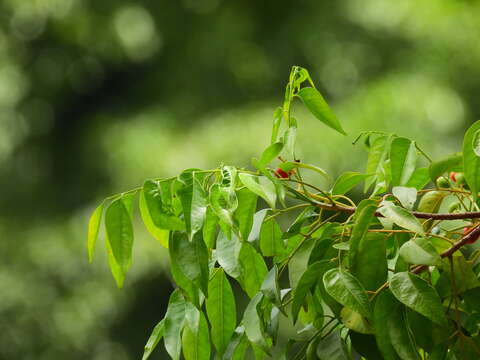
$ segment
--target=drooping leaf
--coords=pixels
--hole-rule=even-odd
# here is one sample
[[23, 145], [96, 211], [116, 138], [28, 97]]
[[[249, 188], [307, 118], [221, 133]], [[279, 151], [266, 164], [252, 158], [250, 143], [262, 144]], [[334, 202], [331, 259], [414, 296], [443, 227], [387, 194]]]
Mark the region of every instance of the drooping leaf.
[[245, 310], [243, 320], [242, 322], [245, 328], [245, 332], [250, 342], [256, 345], [266, 352], [268, 352], [269, 347], [267, 339], [267, 335], [265, 331], [262, 318], [260, 314], [261, 312], [260, 305], [263, 298], [263, 294], [259, 291], [250, 301]]
[[429, 173], [431, 181], [436, 181], [437, 178], [446, 173], [453, 171], [462, 171], [462, 164], [463, 160], [462, 153], [454, 153], [445, 157], [438, 161], [431, 163], [429, 167]]
[[265, 277], [260, 289], [264, 295], [270, 302], [279, 306], [281, 305], [280, 288], [278, 282], [278, 268], [275, 264]]
[[260, 248], [264, 256], [275, 256], [282, 255], [285, 251], [285, 247], [282, 238], [283, 233], [275, 219], [271, 217], [271, 219], [264, 222], [261, 227], [260, 236]]
[[398, 137], [392, 140], [390, 151], [390, 162], [392, 181], [392, 186], [404, 186], [408, 181], [414, 172], [417, 159], [417, 150], [414, 141], [403, 137]]
[[463, 148], [463, 167], [464, 171], [465, 179], [471, 190], [472, 195], [475, 201], [476, 200], [480, 189], [480, 157], [477, 155], [476, 150], [478, 146], [478, 141], [477, 141], [480, 129], [480, 120], [472, 125], [466, 132], [464, 137]]
[[321, 94], [315, 88], [309, 87], [304, 87], [297, 94], [308, 109], [317, 119], [321, 121], [328, 126], [346, 136], [346, 133], [343, 129], [339, 121]]
[[101, 221], [104, 205], [103, 201], [93, 212], [89, 220], [88, 229], [87, 243], [88, 257], [90, 264], [93, 260], [93, 257], [98, 236]]
[[349, 333], [350, 341], [351, 339], [352, 346], [355, 350], [358, 353], [366, 359], [371, 360], [384, 360], [380, 352], [376, 343], [375, 337], [371, 335], [361, 334], [353, 331]]
[[275, 186], [271, 180], [264, 176], [257, 176], [249, 174], [244, 173], [240, 173], [239, 177], [242, 183], [251, 191], [264, 199], [271, 208], [275, 210], [275, 206], [277, 195]]
[[203, 236], [204, 241], [208, 249], [214, 249], [216, 236], [217, 234], [218, 218], [210, 205], [207, 208], [205, 220], [204, 225], [202, 230]]
[[222, 360], [245, 360], [245, 354], [250, 344], [245, 334], [244, 326], [239, 326], [235, 331], [234, 335], [227, 348], [224, 353]]
[[208, 296], [206, 300], [206, 306], [207, 314], [211, 327], [211, 335], [212, 341], [219, 355], [222, 356], [234, 332], [236, 325], [236, 307], [233, 292], [229, 282], [223, 270], [219, 268], [214, 270], [209, 282], [208, 292]]
[[370, 147], [369, 152], [367, 164], [365, 172], [367, 174], [372, 174], [372, 176], [365, 180], [365, 184], [364, 191], [367, 192], [370, 187], [377, 181], [382, 171], [384, 162], [389, 154], [390, 145], [392, 136], [383, 135], [376, 138], [372, 143]]
[[228, 235], [226, 235], [221, 231], [220, 231], [217, 238], [216, 254], [218, 263], [224, 269], [227, 274], [235, 278], [239, 278], [242, 274], [240, 260], [240, 253], [242, 246], [240, 239], [232, 232]]
[[148, 231], [156, 240], [160, 242], [160, 244], [166, 248], [168, 248], [169, 230], [159, 228], [154, 224], [147, 207], [145, 197], [143, 190], [141, 190], [139, 198], [139, 203], [140, 213], [143, 221]]
[[342, 323], [348, 328], [362, 334], [373, 334], [374, 332], [373, 328], [367, 319], [357, 312], [345, 306], [340, 313]]
[[114, 278], [118, 288], [122, 288], [125, 278], [126, 274], [114, 258], [110, 242], [107, 233], [106, 239], [106, 243], [105, 241], [106, 246], [108, 261], [110, 270]]
[[165, 347], [168, 353], [173, 360], [179, 360], [181, 353], [181, 335], [185, 322], [186, 304], [181, 292], [177, 289], [171, 294], [166, 314], [164, 320], [164, 341]]
[[212, 209], [218, 218], [224, 223], [230, 227], [234, 226], [233, 225], [233, 210], [229, 206], [226, 197], [228, 197], [228, 193], [218, 184], [214, 184], [210, 187], [209, 196], [209, 201]]
[[248, 243], [243, 243], [241, 249], [239, 258], [242, 271], [241, 282], [242, 286], [251, 299], [260, 289], [264, 279], [268, 271], [267, 267], [263, 258], [255, 249], [253, 246]]
[[[450, 263], [450, 259], [442, 259], [442, 268], [443, 270], [435, 286], [436, 289], [441, 297], [444, 298], [450, 295], [454, 292], [458, 295], [463, 294], [468, 290], [477, 288], [480, 286], [480, 282], [473, 270], [472, 264], [463, 257], [465, 256], [453, 256], [452, 258], [453, 264]], [[453, 274], [455, 282], [455, 289], [452, 289], [452, 265], [453, 265]]]
[[399, 358], [392, 344], [392, 340], [390, 337], [389, 328], [389, 324], [391, 313], [395, 308], [399, 306], [398, 302], [387, 288], [380, 293], [375, 303], [374, 312], [374, 320], [375, 336], [378, 347], [385, 360], [398, 360]]
[[178, 192], [182, 203], [186, 230], [190, 240], [192, 239], [196, 232], [198, 232], [203, 226], [205, 220], [207, 208], [207, 196], [203, 187], [195, 175], [195, 173], [192, 173], [192, 179], [184, 186]]
[[406, 315], [406, 310], [402, 305], [396, 306], [390, 309], [390, 317], [388, 320], [388, 333], [393, 347], [402, 360], [421, 360], [421, 357], [416, 347], [416, 345], [408, 323], [408, 319]]
[[207, 321], [204, 314], [192, 305], [187, 303], [186, 310], [186, 323], [183, 331], [182, 342], [182, 349], [185, 360], [209, 360], [211, 350], [209, 330]]
[[234, 218], [238, 224], [239, 231], [242, 237], [242, 239], [247, 240], [253, 225], [254, 217], [257, 205], [257, 195], [246, 188], [244, 188], [237, 191], [238, 206], [234, 214]]
[[345, 194], [356, 186], [370, 176], [370, 174], [364, 174], [356, 172], [345, 172], [336, 180], [331, 191], [333, 195], [341, 194]]
[[347, 347], [344, 341], [340, 335], [340, 331], [334, 331], [323, 339], [320, 342], [317, 349], [317, 355], [320, 360], [351, 360]]
[[428, 265], [441, 265], [441, 259], [435, 248], [428, 239], [424, 238], [417, 238], [409, 241], [402, 245], [399, 251], [400, 256], [407, 262], [411, 264]]
[[309, 261], [310, 255], [315, 244], [315, 240], [311, 238], [305, 240], [302, 244], [297, 247], [295, 253], [291, 257], [289, 263], [288, 270], [290, 285], [291, 289], [295, 289], [297, 285], [299, 280], [307, 266]]
[[261, 231], [266, 214], [267, 216], [268, 209], [262, 209], [255, 213], [251, 230], [248, 236], [248, 242], [253, 243], [258, 241], [260, 237]]
[[418, 219], [405, 209], [395, 205], [391, 202], [385, 201], [378, 211], [386, 218], [392, 221], [397, 225], [408, 230], [410, 230], [419, 234], [423, 235], [424, 231], [422, 225]]
[[389, 281], [391, 291], [398, 300], [405, 305], [423, 315], [432, 321], [440, 325], [445, 326], [447, 323], [447, 319], [439, 296], [433, 287], [420, 277], [408, 272], [400, 272], [393, 275]]
[[366, 317], [367, 318], [371, 318], [372, 314], [366, 291], [361, 284], [355, 277], [344, 270], [337, 268], [326, 271], [323, 277], [323, 282], [326, 290], [330, 296], [343, 305], [348, 307]]
[[422, 189], [428, 184], [430, 180], [428, 168], [424, 167], [420, 168], [417, 168], [414, 172], [409, 180], [405, 186], [408, 187], [412, 187], [418, 190]]
[[156, 347], [160, 340], [163, 338], [164, 334], [164, 319], [162, 319], [154, 328], [144, 348], [144, 353], [142, 359], [143, 360], [147, 360], [150, 356], [153, 351]]
[[169, 247], [171, 262], [175, 262], [185, 276], [201, 288], [205, 295], [206, 294], [208, 285], [208, 251], [200, 233], [195, 234], [194, 238], [190, 242], [187, 235], [188, 234], [181, 232], [174, 232], [170, 238]]
[[112, 202], [106, 210], [105, 219], [106, 231], [108, 236], [108, 240], [111, 247], [113, 257], [122, 270], [123, 274], [126, 274], [131, 264], [132, 249], [133, 243], [133, 228], [130, 214], [122, 198], [118, 198]]

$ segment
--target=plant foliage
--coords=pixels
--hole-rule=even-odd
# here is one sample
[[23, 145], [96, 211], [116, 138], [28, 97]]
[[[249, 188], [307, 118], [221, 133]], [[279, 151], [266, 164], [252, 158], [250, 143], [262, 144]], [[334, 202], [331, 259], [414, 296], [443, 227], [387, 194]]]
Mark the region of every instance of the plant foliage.
[[[88, 229], [88, 256], [92, 259], [102, 217], [105, 224], [109, 264], [117, 285], [121, 288], [131, 263], [134, 234], [132, 220], [135, 198], [139, 198], [139, 209], [146, 228], [169, 252], [172, 277], [178, 288], [171, 294], [167, 312], [154, 329], [146, 345], [143, 360], [147, 359], [161, 340], [172, 359], [239, 359], [248, 357], [290, 359], [349, 359], [362, 357], [366, 359], [480, 359], [480, 292], [478, 252], [472, 245], [480, 234], [478, 192], [480, 181], [477, 171], [480, 163], [480, 122], [475, 123], [466, 133], [462, 151], [435, 162], [412, 140], [392, 134], [365, 131], [354, 143], [363, 138], [368, 155], [365, 173], [346, 172], [332, 182], [330, 189], [322, 189], [305, 181], [302, 176], [306, 171], [330, 179], [325, 170], [295, 158], [296, 120], [292, 115], [292, 103], [299, 98], [315, 118], [339, 133], [346, 134], [341, 124], [314, 84], [306, 69], [293, 67], [286, 89], [284, 104], [274, 112], [271, 142], [259, 159], [252, 159], [253, 171], [232, 166], [222, 166], [214, 170], [186, 169], [178, 177], [147, 180], [143, 186], [105, 199], [94, 211]], [[363, 182], [367, 198], [357, 204], [345, 194]], [[233, 291], [238, 285], [244, 294]]]

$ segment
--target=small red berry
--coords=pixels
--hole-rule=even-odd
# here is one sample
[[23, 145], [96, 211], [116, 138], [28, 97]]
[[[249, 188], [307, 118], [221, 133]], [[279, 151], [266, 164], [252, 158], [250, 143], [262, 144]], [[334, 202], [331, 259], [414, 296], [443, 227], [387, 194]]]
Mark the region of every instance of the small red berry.
[[289, 178], [289, 174], [287, 173], [283, 170], [279, 168], [278, 167], [275, 171], [275, 175], [279, 178]]
[[[464, 227], [463, 233], [465, 237], [467, 235], [474, 229], [472, 227]], [[468, 241], [467, 242], [468, 244], [472, 244], [476, 242], [480, 236], [480, 234]]]
[[450, 172], [449, 177], [451, 180], [451, 181], [455, 182], [457, 181], [456, 178], [457, 173], [455, 172]]

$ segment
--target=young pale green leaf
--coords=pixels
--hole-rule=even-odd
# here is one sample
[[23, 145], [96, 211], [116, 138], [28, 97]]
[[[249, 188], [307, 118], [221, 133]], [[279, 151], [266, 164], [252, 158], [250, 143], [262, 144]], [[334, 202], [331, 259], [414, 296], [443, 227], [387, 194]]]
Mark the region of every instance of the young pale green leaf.
[[352, 273], [361, 283], [366, 290], [374, 291], [384, 284], [387, 279], [388, 269], [386, 254], [385, 238], [385, 234], [377, 233], [368, 233], [360, 240], [354, 257], [353, 255], [354, 262], [350, 269]]
[[184, 222], [174, 215], [171, 211], [167, 211], [165, 203], [162, 200], [162, 192], [158, 182], [148, 180], [144, 183], [143, 192], [147, 208], [151, 218], [154, 224], [161, 229], [176, 230], [184, 230], [185, 226]]
[[219, 355], [222, 356], [234, 332], [236, 325], [236, 306], [233, 292], [229, 282], [223, 270], [219, 268], [214, 270], [209, 282], [208, 292], [208, 296], [206, 300], [206, 308], [207, 314], [211, 327], [211, 333], [212, 341]]
[[416, 347], [415, 341], [411, 332], [405, 310], [407, 310], [402, 306], [396, 306], [390, 309], [390, 317], [388, 320], [388, 333], [393, 347], [402, 360], [420, 360], [422, 359]]
[[131, 260], [133, 241], [133, 228], [130, 214], [122, 198], [113, 201], [106, 210], [105, 219], [106, 230], [113, 257], [122, 270], [123, 274], [126, 274], [131, 264]]
[[399, 251], [399, 255], [407, 262], [411, 264], [426, 265], [436, 266], [441, 265], [441, 259], [435, 248], [428, 239], [424, 238], [418, 238], [410, 240], [401, 246]]
[[228, 194], [225, 189], [218, 184], [213, 184], [210, 188], [209, 201], [212, 209], [219, 219], [224, 223], [231, 227], [233, 226], [233, 216], [232, 209], [229, 208], [227, 200]]
[[274, 184], [271, 180], [266, 177], [262, 176], [257, 176], [249, 174], [244, 173], [240, 173], [239, 177], [242, 183], [251, 191], [264, 199], [271, 208], [275, 210], [275, 206], [277, 195], [276, 189]]
[[[355, 215], [355, 221], [350, 238], [350, 243], [349, 260], [350, 268], [353, 272], [357, 271], [359, 266], [358, 267], [357, 263], [360, 257], [365, 254], [358, 251], [360, 251], [361, 244], [363, 239], [367, 233], [371, 223], [374, 218], [375, 213], [377, 209], [377, 202], [371, 199], [365, 199], [360, 202], [356, 210]], [[363, 251], [365, 246], [362, 246]]]
[[404, 207], [411, 210], [413, 207], [416, 201], [417, 197], [417, 189], [413, 187], [396, 186], [392, 188], [392, 193], [400, 202]]
[[368, 159], [365, 174], [373, 174], [371, 178], [365, 180], [365, 184], [364, 191], [367, 192], [370, 187], [376, 182], [383, 171], [384, 163], [389, 153], [392, 135], [383, 135], [376, 138], [371, 144], [369, 151]]
[[263, 222], [269, 210], [270, 209], [262, 209], [255, 213], [254, 217], [253, 218], [253, 224], [250, 232], [248, 236], [248, 242], [253, 243], [258, 242], [260, 237], [261, 231], [262, 225], [263, 227]]
[[361, 182], [370, 176], [369, 174], [363, 174], [356, 172], [345, 172], [336, 180], [331, 191], [332, 194], [335, 195], [341, 194], [342, 195], [346, 193], [352, 189]]
[[162, 319], [154, 328], [144, 348], [144, 353], [142, 359], [143, 360], [147, 360], [150, 356], [153, 351], [156, 347], [160, 340], [163, 338], [164, 334], [164, 319]]
[[93, 257], [98, 236], [101, 221], [104, 205], [103, 201], [94, 211], [91, 216], [89, 220], [88, 229], [87, 243], [88, 257], [90, 263], [93, 261]]
[[430, 191], [423, 196], [420, 201], [418, 207], [418, 211], [423, 212], [432, 213], [436, 213], [439, 209], [443, 200], [448, 194], [448, 192], [440, 191]]
[[265, 333], [264, 326], [262, 318], [260, 314], [261, 310], [259, 309], [261, 302], [263, 298], [263, 294], [259, 292], [251, 299], [245, 310], [244, 315], [242, 322], [245, 328], [245, 332], [250, 342], [260, 347], [263, 351], [268, 352], [269, 348], [267, 338], [267, 334]]
[[406, 184], [412, 175], [415, 169], [417, 158], [417, 150], [414, 141], [403, 137], [398, 137], [392, 140], [390, 151], [390, 162], [392, 182], [392, 186], [402, 186]]
[[308, 109], [317, 119], [321, 121], [328, 126], [346, 136], [346, 133], [343, 129], [339, 121], [321, 94], [315, 88], [309, 87], [303, 87], [297, 94]]
[[242, 268], [241, 285], [251, 299], [259, 290], [268, 271], [267, 267], [263, 258], [255, 249], [253, 246], [248, 243], [243, 243], [242, 246], [239, 257], [241, 268]]
[[283, 254], [285, 251], [285, 247], [282, 238], [283, 233], [275, 219], [276, 218], [272, 218], [264, 222], [261, 228], [260, 235], [260, 248], [264, 256], [277, 256]]
[[220, 265], [225, 271], [229, 275], [234, 278], [238, 279], [242, 274], [242, 268], [240, 262], [240, 255], [242, 244], [240, 240], [232, 231], [229, 235], [225, 235], [222, 230], [220, 231], [217, 238], [216, 247], [216, 252], [217, 260]]
[[107, 233], [106, 238], [106, 243], [105, 241], [106, 246], [108, 261], [110, 270], [116, 282], [118, 288], [122, 288], [125, 278], [126, 274], [120, 266], [116, 261], [112, 251], [111, 245]]
[[393, 275], [389, 282], [391, 291], [400, 302], [428, 318], [435, 323], [444, 326], [448, 323], [440, 298], [433, 287], [420, 277], [408, 272], [400, 272]]
[[188, 234], [180, 232], [174, 232], [170, 238], [169, 246], [169, 250], [171, 262], [175, 262], [178, 266], [181, 272], [190, 280], [200, 287], [205, 295], [207, 292], [209, 271], [208, 268], [208, 252], [201, 235], [198, 232], [190, 242], [187, 235]]
[[285, 130], [283, 138], [283, 140], [285, 144], [285, 149], [287, 156], [289, 156], [293, 158], [295, 158], [295, 148], [297, 132], [297, 127], [298, 126], [294, 125]]
[[277, 142], [268, 146], [264, 151], [260, 159], [259, 164], [260, 166], [264, 167], [266, 166], [280, 154], [283, 148], [284, 144], [281, 142]]
[[159, 228], [154, 224], [147, 207], [145, 197], [143, 190], [141, 190], [139, 198], [139, 206], [141, 217], [148, 231], [156, 240], [160, 242], [160, 244], [166, 248], [168, 248], [169, 234], [169, 230]]
[[378, 347], [385, 360], [400, 360], [392, 344], [392, 340], [390, 337], [389, 328], [389, 324], [391, 313], [394, 309], [400, 305], [393, 295], [391, 294], [390, 290], [387, 289], [382, 291], [375, 302], [374, 313], [374, 320], [375, 336]]
[[429, 175], [431, 180], [435, 182], [437, 178], [446, 173], [453, 171], [462, 171], [462, 164], [463, 160], [462, 153], [454, 153], [445, 157], [438, 161], [431, 163], [429, 167]]
[[409, 180], [406, 185], [406, 187], [412, 187], [418, 190], [422, 189], [428, 184], [430, 180], [428, 168], [423, 167], [425, 168], [417, 168], [414, 172]]
[[[185, 325], [182, 338], [182, 349], [185, 360], [209, 360], [210, 358], [211, 348], [208, 324], [204, 314], [192, 305], [187, 303], [186, 325]], [[189, 313], [194, 313], [194, 316], [189, 316]], [[188, 318], [194, 318], [191, 320]]]
[[358, 280], [351, 274], [339, 268], [335, 268], [326, 272], [323, 277], [323, 281], [325, 289], [330, 296], [343, 305], [348, 307], [369, 319], [371, 318], [372, 313], [366, 291]]
[[391, 202], [385, 201], [381, 207], [378, 210], [384, 217], [392, 221], [397, 225], [408, 230], [415, 232], [422, 235], [424, 234], [424, 231], [422, 225], [418, 219], [405, 209], [395, 205]]
[[173, 360], [179, 360], [181, 353], [181, 335], [185, 322], [186, 304], [180, 290], [177, 289], [171, 294], [166, 314], [164, 320], [164, 341], [165, 347], [168, 353]]
[[183, 188], [178, 191], [182, 204], [186, 228], [190, 241], [196, 233], [202, 229], [205, 220], [207, 208], [207, 196], [202, 185], [193, 172], [192, 179]]
[[345, 306], [341, 311], [340, 316], [342, 323], [348, 328], [358, 333], [365, 334], [373, 334], [374, 330], [371, 324], [367, 319], [357, 312]]
[[276, 142], [278, 137], [278, 134], [283, 116], [283, 111], [282, 107], [278, 107], [274, 112], [273, 119], [272, 133], [271, 138], [271, 142], [272, 144]]
[[255, 210], [256, 212], [257, 202], [258, 196], [247, 188], [243, 188], [237, 191], [238, 206], [234, 214], [234, 218], [238, 224], [239, 231], [241, 235], [243, 240], [247, 240], [253, 225]]
[[478, 143], [477, 139], [480, 131], [480, 120], [472, 125], [467, 131], [464, 136], [463, 149], [463, 164], [465, 179], [471, 190], [474, 200], [476, 200], [480, 189], [480, 158], [476, 151]]
[[301, 308], [305, 302], [307, 295], [317, 283], [322, 278], [324, 273], [331, 268], [330, 261], [328, 260], [322, 260], [309, 265], [303, 273], [298, 282], [297, 286], [293, 292], [293, 298], [291, 310], [292, 311], [293, 321], [296, 322], [299, 313]]

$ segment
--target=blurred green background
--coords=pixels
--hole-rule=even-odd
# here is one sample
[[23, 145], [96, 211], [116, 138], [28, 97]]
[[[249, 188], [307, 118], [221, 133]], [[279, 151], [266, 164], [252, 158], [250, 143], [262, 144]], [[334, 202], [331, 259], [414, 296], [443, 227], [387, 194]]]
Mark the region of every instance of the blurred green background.
[[273, 110], [280, 104], [291, 65], [306, 66], [350, 135], [344, 138], [315, 120], [298, 105], [295, 109], [299, 123], [299, 158], [323, 167], [335, 176], [346, 169], [362, 171], [366, 152], [350, 143], [361, 130], [383, 130], [414, 138], [434, 157], [459, 149], [464, 130], [480, 115], [480, 21], [480, 2], [471, 0], [403, 1], [362, 0], [318, 1], [139, 0], [132, 2], [117, 0], [0, 0], [0, 185], [3, 190], [0, 199], [0, 359], [139, 359], [152, 326], [162, 317], [171, 288], [164, 249], [137, 225], [133, 264], [123, 290], [116, 289], [102, 251], [98, 251], [93, 265], [88, 265], [85, 248], [87, 219], [94, 206], [105, 196], [138, 186], [148, 177], [171, 176], [188, 167], [212, 168], [222, 163], [244, 166], [268, 144]]

